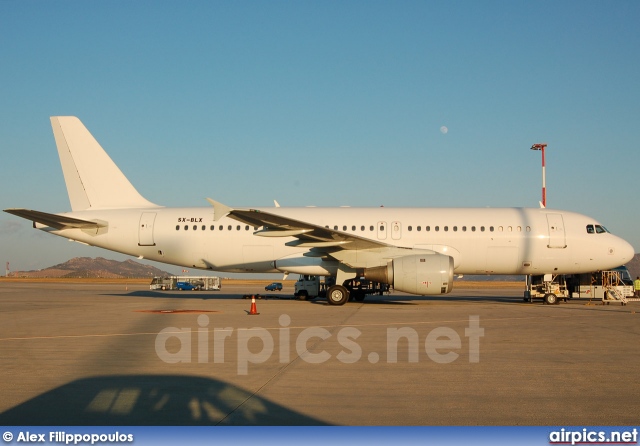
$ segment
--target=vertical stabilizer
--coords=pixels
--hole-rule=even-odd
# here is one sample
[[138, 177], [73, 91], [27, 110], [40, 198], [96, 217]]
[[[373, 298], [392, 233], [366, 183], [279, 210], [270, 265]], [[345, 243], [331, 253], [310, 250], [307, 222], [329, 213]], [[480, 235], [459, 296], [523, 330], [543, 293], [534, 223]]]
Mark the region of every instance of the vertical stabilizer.
[[50, 118], [71, 205], [73, 211], [92, 209], [127, 208], [143, 208], [158, 207], [141, 196], [78, 118], [70, 116]]

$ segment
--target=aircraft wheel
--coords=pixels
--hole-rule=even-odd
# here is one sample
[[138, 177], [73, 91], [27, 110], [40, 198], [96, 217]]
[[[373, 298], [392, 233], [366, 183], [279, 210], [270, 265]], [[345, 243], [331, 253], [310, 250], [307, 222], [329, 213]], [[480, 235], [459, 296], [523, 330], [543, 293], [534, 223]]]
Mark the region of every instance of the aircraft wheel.
[[552, 293], [549, 293], [544, 296], [544, 303], [549, 305], [553, 305], [558, 304], [558, 300], [556, 295]]
[[327, 300], [330, 305], [344, 305], [349, 299], [349, 293], [347, 289], [343, 286], [339, 285], [335, 285], [330, 287], [327, 293]]
[[300, 293], [296, 295], [297, 299], [303, 301], [304, 301], [308, 299], [308, 295], [307, 291], [301, 291]]

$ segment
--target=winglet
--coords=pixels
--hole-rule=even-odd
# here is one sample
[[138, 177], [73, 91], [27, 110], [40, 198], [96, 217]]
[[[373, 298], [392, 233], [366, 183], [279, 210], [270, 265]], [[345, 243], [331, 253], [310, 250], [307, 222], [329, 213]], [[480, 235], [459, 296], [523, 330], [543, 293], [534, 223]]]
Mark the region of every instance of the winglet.
[[213, 206], [214, 210], [214, 221], [217, 221], [226, 216], [230, 214], [233, 209], [229, 207], [210, 198], [207, 198], [207, 201]]
[[545, 208], [545, 205], [541, 202], [543, 201], [539, 201], [540, 208], [543, 209]]

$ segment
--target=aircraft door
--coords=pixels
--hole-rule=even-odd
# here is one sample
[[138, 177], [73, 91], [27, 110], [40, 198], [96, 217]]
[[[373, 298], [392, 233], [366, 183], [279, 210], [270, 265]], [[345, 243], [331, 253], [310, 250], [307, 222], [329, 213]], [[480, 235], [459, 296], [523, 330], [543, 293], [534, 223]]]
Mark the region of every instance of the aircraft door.
[[401, 222], [395, 221], [391, 223], [391, 233], [392, 239], [396, 240], [400, 240], [401, 239], [402, 231], [402, 226]]
[[377, 224], [377, 235], [379, 240], [385, 240], [387, 236], [387, 229], [386, 222], [379, 221]]
[[562, 214], [556, 213], [548, 213], [547, 216], [549, 236], [548, 248], [566, 248], [566, 241], [565, 232]]
[[153, 234], [154, 226], [154, 222], [156, 217], [156, 213], [150, 212], [146, 212], [141, 215], [139, 226], [139, 246], [155, 246], [154, 238]]

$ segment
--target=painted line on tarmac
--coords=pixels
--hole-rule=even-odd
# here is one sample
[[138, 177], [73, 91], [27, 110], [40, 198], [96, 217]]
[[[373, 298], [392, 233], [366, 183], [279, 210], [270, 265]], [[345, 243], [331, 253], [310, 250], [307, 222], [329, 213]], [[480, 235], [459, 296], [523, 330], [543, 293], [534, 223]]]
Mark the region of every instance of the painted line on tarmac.
[[[461, 319], [429, 321], [394, 322], [362, 324], [344, 324], [322, 325], [297, 326], [257, 327], [246, 328], [244, 327], [231, 327], [235, 329], [256, 330], [279, 330], [284, 328], [289, 329], [306, 329], [312, 327], [316, 328], [369, 327], [405, 326], [420, 325], [448, 324], [453, 323], [467, 323], [469, 318]], [[44, 336], [34, 336], [16, 337], [0, 338], [0, 342], [9, 341], [36, 340], [79, 339], [86, 338], [101, 338], [131, 336], [143, 336], [158, 335], [158, 332], [139, 332], [137, 333], [119, 333], [68, 335]], [[573, 314], [569, 315], [536, 316], [524, 317], [492, 318], [485, 318], [481, 321], [506, 321], [521, 320], [542, 319], [573, 318], [582, 316], [586, 317], [590, 314], [578, 315]], [[181, 330], [175, 331], [164, 331], [165, 334], [180, 334], [185, 332]]]

